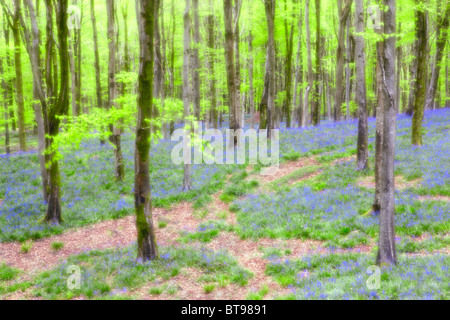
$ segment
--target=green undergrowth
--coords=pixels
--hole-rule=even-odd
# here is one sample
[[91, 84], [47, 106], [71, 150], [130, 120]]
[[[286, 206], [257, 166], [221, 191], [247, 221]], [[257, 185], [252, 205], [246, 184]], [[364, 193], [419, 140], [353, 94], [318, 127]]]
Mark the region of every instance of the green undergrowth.
[[[160, 247], [160, 258], [155, 260], [144, 263], [136, 260], [136, 245], [132, 246], [124, 249], [115, 249], [100, 251], [96, 250], [70, 257], [66, 262], [51, 270], [42, 273], [34, 279], [34, 286], [33, 295], [47, 299], [70, 299], [78, 297], [93, 299], [120, 296], [137, 289], [146, 284], [156, 284], [161, 281], [166, 281], [176, 276], [185, 268], [197, 268], [217, 282], [224, 278], [230, 283], [235, 283], [239, 285], [245, 285], [251, 276], [250, 272], [239, 266], [236, 260], [224, 251], [216, 252], [200, 247], [185, 246], [181, 247]], [[71, 275], [68, 271], [68, 266], [74, 266], [80, 268], [81, 281], [79, 289], [69, 290], [67, 282]]]
[[380, 273], [374, 273], [375, 256], [371, 254], [352, 253], [332, 254], [307, 256], [300, 259], [284, 260], [275, 260], [268, 264], [266, 274], [273, 277], [280, 285], [291, 288], [291, 294], [280, 298], [285, 299], [313, 300], [342, 299], [358, 300], [435, 299], [446, 300], [450, 298], [450, 285], [448, 281], [449, 275], [450, 256], [437, 255], [422, 257], [410, 257], [400, 254], [397, 266], [390, 266], [379, 269]]
[[200, 242], [205, 243], [209, 242], [218, 236], [222, 231], [227, 232], [234, 232], [234, 227], [223, 221], [214, 221], [212, 220], [207, 222], [201, 223], [194, 232], [190, 232], [184, 231], [181, 232], [181, 236], [179, 240], [182, 243], [189, 243], [197, 241]]

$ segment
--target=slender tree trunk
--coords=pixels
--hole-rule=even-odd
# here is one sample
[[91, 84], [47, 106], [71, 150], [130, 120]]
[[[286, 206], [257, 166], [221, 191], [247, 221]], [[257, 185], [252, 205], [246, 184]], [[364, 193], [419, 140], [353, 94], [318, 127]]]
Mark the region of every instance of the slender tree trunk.
[[346, 85], [345, 88], [345, 95], [346, 111], [346, 115], [345, 119], [348, 120], [350, 119], [350, 102], [351, 86], [350, 81], [351, 83], [351, 75], [350, 66], [351, 54], [350, 33], [350, 29], [351, 19], [350, 14], [346, 22], [346, 54], [345, 61], [346, 59], [345, 80]]
[[[98, 39], [97, 26], [95, 12], [95, 7], [94, 0], [90, 0], [90, 10], [92, 26], [93, 30], [94, 52], [94, 56], [95, 60], [94, 65], [95, 72], [96, 92], [97, 104], [97, 108], [103, 108], [102, 90], [100, 74], [100, 63], [99, 52]], [[102, 143], [105, 144], [104, 140]]]
[[276, 57], [275, 54], [275, 39], [274, 35], [275, 23], [275, 0], [265, 0], [265, 8], [268, 30], [268, 56], [267, 54], [268, 62], [268, 75], [269, 79], [268, 94], [267, 121], [267, 129], [268, 139], [272, 138], [271, 137], [271, 132], [274, 128], [274, 124], [273, 120], [275, 108], [275, 100], [276, 86], [275, 79], [276, 75], [275, 62]]
[[[384, 96], [382, 90], [382, 86], [383, 86], [381, 57], [383, 57], [383, 50], [384, 52], [383, 42], [380, 41], [376, 43], [376, 56], [377, 60], [376, 69], [376, 90], [377, 94], [376, 115], [375, 149], [375, 197], [374, 202], [372, 208], [374, 212], [380, 212], [381, 208], [381, 195], [382, 187], [381, 183], [382, 179], [381, 172], [382, 174], [381, 166], [382, 168], [382, 148], [384, 129]], [[383, 30], [377, 30], [378, 34], [382, 34]]]
[[244, 105], [241, 101], [241, 73], [240, 50], [240, 31], [239, 20], [241, 9], [242, 4], [242, 0], [235, 0], [235, 5], [233, 8], [233, 23], [234, 44], [235, 64], [235, 68], [236, 86], [235, 84], [236, 92], [236, 109], [237, 121], [239, 128], [243, 128], [245, 124], [244, 123], [245, 110]]
[[320, 24], [320, 0], [315, 0], [316, 14], [316, 59], [315, 82], [315, 90], [313, 98], [313, 125], [318, 126], [320, 122], [320, 90], [319, 86], [320, 86], [319, 80], [321, 69], [321, 55]]
[[[183, 102], [184, 108], [185, 130], [185, 139], [188, 139], [188, 147], [191, 147], [190, 141], [191, 133], [192, 126], [191, 121], [188, 120], [191, 114], [192, 90], [190, 84], [190, 79], [189, 75], [191, 68], [191, 56], [192, 52], [191, 43], [191, 24], [190, 9], [191, 5], [190, 0], [186, 0], [186, 3], [184, 15], [184, 43], [183, 66]], [[183, 191], [187, 191], [191, 189], [191, 163], [184, 163], [184, 168]]]
[[58, 224], [62, 222], [61, 213], [61, 188], [59, 164], [55, 158], [57, 151], [53, 150], [54, 138], [58, 135], [60, 122], [58, 116], [67, 114], [69, 107], [69, 69], [68, 38], [67, 15], [68, 0], [61, 0], [57, 2], [56, 17], [59, 47], [59, 75], [60, 79], [59, 84], [59, 94], [53, 106], [48, 111], [48, 131], [49, 138], [47, 141], [47, 151], [50, 151], [48, 158], [49, 166], [49, 196], [47, 212], [44, 220], [48, 223]]
[[[113, 108], [115, 104], [114, 100], [116, 99], [117, 85], [115, 78], [116, 68], [116, 43], [115, 39], [116, 35], [116, 29], [114, 16], [115, 8], [114, 0], [107, 0], [107, 22], [108, 27], [107, 29], [109, 53], [108, 74], [108, 107], [109, 109]], [[113, 124], [109, 124], [110, 136], [110, 142], [114, 145], [115, 169], [115, 179], [121, 181], [124, 179], [124, 164], [121, 147], [121, 140], [120, 129]]]
[[193, 103], [194, 115], [197, 120], [200, 120], [201, 116], [200, 95], [200, 76], [199, 72], [200, 66], [199, 50], [200, 44], [200, 35], [199, 12], [199, 7], [198, 0], [192, 0], [193, 12], [193, 38], [194, 46], [192, 51], [193, 55], [193, 63], [192, 68], [193, 72], [192, 76], [193, 84], [192, 88], [193, 92]]
[[21, 50], [20, 33], [20, 26], [21, 4], [20, 0], [14, 0], [14, 14], [13, 18], [12, 29], [15, 52], [15, 69], [16, 75], [15, 82], [16, 94], [17, 114], [19, 134], [19, 145], [20, 151], [26, 151], [26, 139], [25, 116], [24, 102], [23, 83], [22, 60]]
[[342, 6], [342, 0], [338, 0], [339, 24], [338, 39], [338, 43], [336, 65], [336, 72], [335, 95], [334, 107], [335, 119], [336, 121], [340, 121], [341, 117], [341, 109], [344, 99], [343, 79], [344, 59], [345, 35], [345, 31], [347, 19], [350, 11], [351, 10], [352, 0], [344, 0], [345, 2], [343, 9]]
[[[249, 105], [250, 111], [251, 127], [253, 130], [255, 123], [254, 118], [256, 113], [255, 106], [255, 100], [254, 81], [253, 76], [254, 78], [254, 68], [253, 47], [253, 37], [252, 30], [250, 29], [248, 37], [248, 49], [249, 55], [248, 59], [249, 77]], [[250, 28], [252, 28], [252, 26], [250, 23]]]
[[152, 260], [158, 258], [158, 253], [153, 220], [152, 213], [151, 191], [150, 184], [150, 149], [151, 145], [150, 138], [151, 132], [148, 122], [152, 119], [153, 97], [153, 74], [154, 42], [155, 2], [150, 0], [139, 0], [138, 16], [140, 47], [140, 61], [138, 87], [138, 116], [136, 132], [135, 159], [135, 202], [138, 252], [137, 259], [144, 261]]
[[264, 84], [263, 91], [261, 99], [261, 102], [259, 107], [260, 121], [259, 129], [268, 129], [268, 106], [269, 84], [269, 71], [270, 73], [269, 64], [269, 49], [267, 46], [266, 52], [265, 67]]
[[[412, 145], [422, 145], [422, 124], [423, 120], [426, 90], [427, 55], [427, 27], [426, 14], [423, 8], [416, 8], [416, 32], [418, 43], [418, 57], [417, 76], [414, 103], [414, 113], [412, 121]], [[416, 0], [418, 4], [424, 4], [423, 0]]]
[[445, 49], [445, 45], [447, 41], [448, 33], [450, 10], [450, 1], [447, 1], [446, 6], [445, 12], [441, 19], [437, 24], [437, 36], [436, 51], [434, 61], [434, 69], [433, 67], [430, 83], [428, 87], [425, 108], [427, 110], [432, 108], [438, 86], [438, 82], [440, 71], [441, 64]]
[[356, 60], [356, 99], [358, 106], [358, 115], [359, 119], [358, 126], [357, 157], [357, 171], [366, 170], [368, 167], [368, 131], [367, 98], [366, 90], [365, 67], [365, 48], [364, 37], [360, 34], [364, 33], [364, 13], [363, 0], [355, 0], [355, 13], [356, 31], [357, 35], [355, 40], [356, 44], [355, 50]]
[[[396, 114], [400, 114], [400, 105], [401, 91], [400, 87], [401, 79], [401, 67], [402, 57], [403, 53], [402, 46], [398, 46], [396, 50], [397, 54], [396, 63], [397, 63], [396, 70]], [[399, 22], [398, 29], [398, 33], [401, 34], [401, 22]]]
[[395, 98], [395, 57], [396, 39], [395, 35], [396, 31], [396, 9], [395, 0], [384, 0], [384, 4], [387, 9], [384, 13], [384, 34], [388, 36], [384, 41], [383, 57], [379, 56], [383, 78], [383, 96], [384, 110], [383, 114], [384, 120], [381, 175], [382, 179], [381, 183], [382, 187], [380, 219], [379, 244], [377, 259], [377, 265], [389, 265], [397, 263], [397, 259], [395, 243], [395, 225], [394, 221], [395, 213], [394, 158], [395, 153], [396, 125]]
[[[16, 123], [14, 111], [11, 107], [13, 106], [14, 95], [14, 91], [13, 89], [15, 81], [12, 76], [8, 82], [7, 80], [8, 94], [8, 101], [7, 99], [8, 107], [7, 111], [8, 113], [8, 117], [11, 123], [11, 127], [12, 131], [16, 131]], [[6, 65], [10, 68], [12, 67], [12, 63], [10, 47], [10, 28], [8, 28], [7, 19], [7, 14], [8, 13], [4, 12], [3, 27], [4, 36], [5, 40], [6, 52]]]
[[302, 121], [302, 127], [306, 126], [308, 122], [308, 115], [310, 114], [309, 110], [311, 105], [309, 99], [309, 94], [313, 87], [313, 74], [312, 65], [311, 42], [311, 36], [309, 18], [309, 0], [306, 0], [305, 11], [305, 17], [306, 39], [307, 52], [308, 72], [307, 78], [308, 86], [306, 90], [304, 105]]
[[[9, 100], [10, 102], [9, 96], [9, 92], [11, 89], [8, 85], [8, 80], [7, 82], [3, 76], [2, 80], [3, 96], [4, 116], [5, 138], [5, 153], [7, 154], [11, 154], [10, 143], [9, 121]], [[0, 56], [0, 74], [4, 74], [6, 68], [4, 68], [2, 59]]]
[[412, 54], [414, 57], [413, 61], [410, 67], [410, 90], [409, 94], [408, 107], [406, 113], [408, 116], [412, 116], [414, 112], [414, 101], [416, 94], [417, 87], [416, 84], [417, 79], [418, 59], [418, 41], [417, 38], [413, 45], [413, 50]]
[[[170, 64], [170, 90], [172, 97], [175, 97], [175, 34], [176, 30], [175, 9], [175, 2], [176, 1], [172, 0], [171, 14], [172, 18], [172, 34], [171, 43]], [[172, 135], [175, 129], [175, 122], [171, 120], [170, 125], [170, 135]]]
[[[93, 30], [94, 52], [94, 59], [95, 57], [94, 64], [95, 74], [96, 90], [97, 108], [103, 108], [104, 106], [102, 95], [102, 90], [100, 74], [100, 60], [99, 55], [98, 36], [96, 19], [95, 12], [95, 7], [94, 0], [90, 0], [90, 9], [91, 21]], [[103, 146], [106, 142], [102, 137], [99, 141]]]
[[290, 129], [292, 118], [291, 120], [292, 112], [291, 114], [292, 104], [292, 99], [291, 95], [292, 87], [292, 63], [293, 49], [294, 23], [293, 21], [289, 31], [287, 19], [287, 0], [284, 0], [285, 14], [285, 22], [284, 20], [285, 28], [286, 55], [285, 74], [285, 84], [286, 98], [284, 104], [284, 113], [287, 118], [286, 123], [286, 127]]
[[[230, 113], [230, 130], [236, 130], [240, 129], [239, 120], [239, 101], [238, 97], [237, 86], [235, 62], [235, 56], [234, 37], [233, 30], [234, 32], [233, 23], [234, 22], [233, 15], [233, 11], [232, 0], [224, 0], [224, 10], [225, 32], [225, 59], [227, 76], [228, 98], [228, 102]], [[238, 140], [236, 137], [234, 140], [234, 145], [236, 145]]]
[[449, 72], [450, 54], [450, 43], [448, 43], [447, 46], [447, 54], [446, 71], [446, 78], [445, 82], [446, 90], [446, 100], [445, 107], [448, 108], [450, 107], [450, 89], [449, 76]]
[[[303, 55], [302, 50], [302, 35], [303, 19], [302, 4], [300, 1], [300, 13], [298, 21], [298, 39], [297, 52], [295, 74], [294, 97], [294, 103], [293, 114], [297, 114], [298, 127], [302, 127], [301, 119], [303, 111], [302, 112], [303, 102], [302, 96], [304, 91], [300, 88], [298, 88], [303, 79], [303, 64], [302, 59]], [[292, 116], [292, 121], [295, 121], [294, 116]]]
[[215, 22], [214, 15], [212, 14], [207, 17], [208, 23], [208, 39], [209, 55], [210, 77], [210, 86], [211, 108], [211, 121], [214, 129], [217, 129], [218, 127], [217, 101], [216, 96], [216, 86], [215, 63]]

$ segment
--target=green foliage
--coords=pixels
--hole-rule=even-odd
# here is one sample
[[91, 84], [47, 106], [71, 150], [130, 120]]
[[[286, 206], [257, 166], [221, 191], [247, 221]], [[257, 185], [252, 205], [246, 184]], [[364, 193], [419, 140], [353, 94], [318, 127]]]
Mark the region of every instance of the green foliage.
[[25, 254], [29, 252], [31, 249], [33, 245], [33, 241], [27, 241], [22, 243], [20, 248], [21, 252]]
[[52, 242], [51, 245], [52, 250], [57, 251], [61, 250], [64, 247], [64, 243], [60, 242]]
[[0, 281], [9, 281], [15, 279], [17, 275], [18, 275], [20, 271], [17, 269], [13, 268], [9, 266], [4, 263], [0, 264]]
[[[136, 246], [127, 248], [101, 251], [91, 251], [75, 256], [70, 257], [67, 262], [51, 270], [42, 273], [34, 279], [35, 285], [33, 292], [34, 296], [50, 299], [70, 299], [82, 296], [93, 299], [122, 295], [125, 291], [138, 289], [146, 284], [157, 284], [160, 279], [166, 281], [178, 275], [183, 268], [197, 268], [203, 273], [211, 276], [212, 284], [225, 281], [245, 285], [251, 275], [247, 270], [241, 268], [234, 259], [225, 252], [216, 252], [203, 248], [185, 246], [181, 247], [160, 247], [160, 258], [149, 262], [136, 261]], [[68, 277], [66, 270], [69, 265], [75, 265], [81, 268], [81, 282], [80, 289], [69, 290], [65, 284]], [[166, 291], [170, 294], [174, 294], [177, 289], [164, 286], [151, 290], [151, 294], [160, 294]]]

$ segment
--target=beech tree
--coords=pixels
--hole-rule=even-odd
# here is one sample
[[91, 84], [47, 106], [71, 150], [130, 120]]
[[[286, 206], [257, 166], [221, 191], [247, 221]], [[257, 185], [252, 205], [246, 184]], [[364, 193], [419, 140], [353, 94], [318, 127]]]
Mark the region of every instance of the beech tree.
[[[343, 79], [344, 61], [345, 36], [345, 32], [347, 20], [350, 12], [353, 0], [337, 0], [338, 7], [339, 21], [338, 42], [336, 64], [336, 82], [335, 95], [334, 108], [335, 120], [340, 121], [342, 111], [341, 110], [342, 105], [344, 100], [344, 83]], [[341, 2], [344, 1], [344, 4]]]
[[320, 98], [319, 79], [321, 71], [321, 47], [320, 42], [321, 44], [320, 35], [320, 0], [315, 0], [316, 16], [316, 56], [315, 77], [314, 75], [315, 86], [313, 100], [312, 121], [314, 126], [318, 126], [320, 122]]
[[[114, 108], [117, 91], [116, 74], [116, 27], [114, 15], [115, 9], [115, 0], [107, 0], [107, 30], [109, 54], [108, 65], [108, 109]], [[116, 180], [122, 181], [125, 175], [123, 158], [121, 146], [121, 135], [119, 127], [111, 123], [109, 126], [110, 135], [109, 139], [114, 147], [115, 171], [114, 173]]]
[[275, 45], [274, 32], [275, 24], [274, 26], [275, 10], [275, 0], [265, 0], [265, 8], [267, 24], [268, 34], [267, 54], [266, 69], [267, 91], [267, 133], [269, 140], [271, 137], [271, 132], [274, 127], [275, 98], [276, 89], [275, 76]]
[[383, 3], [386, 9], [382, 11], [384, 26], [384, 32], [385, 38], [383, 42], [383, 54], [378, 56], [380, 63], [382, 78], [382, 89], [380, 93], [383, 95], [383, 115], [376, 115], [384, 118], [383, 125], [383, 129], [381, 171], [381, 198], [379, 222], [380, 227], [379, 234], [379, 240], [377, 260], [377, 264], [383, 266], [397, 263], [397, 259], [395, 239], [395, 201], [394, 164], [396, 129], [395, 78], [396, 21], [396, 7], [395, 0], [384, 0]]
[[[190, 14], [191, 6], [190, 0], [186, 0], [186, 4], [184, 14], [184, 43], [183, 66], [183, 103], [184, 109], [185, 129], [185, 138], [188, 139], [191, 134], [192, 125], [189, 119], [191, 115], [192, 90], [190, 84], [190, 73], [192, 60], [191, 57], [192, 52], [191, 43], [191, 18]], [[187, 191], [191, 189], [191, 163], [184, 163], [184, 167], [183, 190]], [[190, 149], [190, 142], [189, 147]]]
[[13, 0], [13, 10], [10, 10], [4, 0], [2, 0], [2, 5], [5, 12], [5, 17], [13, 35], [14, 51], [15, 80], [14, 86], [16, 92], [15, 96], [17, 107], [17, 118], [19, 134], [19, 147], [20, 151], [27, 151], [26, 140], [25, 115], [23, 83], [22, 61], [21, 48], [20, 33], [21, 23], [20, 19], [21, 13], [21, 0]]
[[357, 153], [357, 170], [364, 170], [368, 168], [368, 130], [367, 107], [366, 80], [365, 65], [365, 49], [364, 38], [363, 36], [365, 23], [364, 22], [364, 13], [363, 0], [355, 0], [355, 13], [356, 31], [357, 35], [355, 40], [356, 44], [355, 48], [356, 64], [356, 100], [358, 104], [358, 130]]
[[[227, 77], [228, 99], [228, 105], [230, 112], [230, 129], [235, 130], [240, 129], [239, 120], [239, 100], [236, 73], [236, 62], [234, 38], [234, 25], [232, 0], [223, 0], [224, 8], [225, 36], [225, 60]], [[235, 146], [238, 140], [236, 137], [234, 141]]]
[[138, 0], [138, 15], [140, 50], [140, 60], [138, 82], [138, 115], [136, 131], [135, 156], [135, 203], [137, 232], [138, 258], [144, 261], [152, 260], [158, 257], [158, 252], [153, 221], [150, 184], [150, 156], [151, 132], [149, 124], [152, 118], [153, 98], [153, 81], [154, 45], [155, 1], [151, 0]]
[[[436, 32], [436, 51], [434, 59], [434, 65], [428, 87], [426, 98], [425, 110], [432, 109], [435, 98], [438, 85], [438, 81], [441, 67], [441, 63], [444, 55], [444, 51], [448, 36], [448, 32], [450, 15], [450, 1], [446, 1], [445, 10], [443, 10], [443, 14], [439, 15], [440, 19], [437, 23]], [[440, 3], [442, 6], [442, 1]], [[448, 76], [445, 78], [448, 79]]]

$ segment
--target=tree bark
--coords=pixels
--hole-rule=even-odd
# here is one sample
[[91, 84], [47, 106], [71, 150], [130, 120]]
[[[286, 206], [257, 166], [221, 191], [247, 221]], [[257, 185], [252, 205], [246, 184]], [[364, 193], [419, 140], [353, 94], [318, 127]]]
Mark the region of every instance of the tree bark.
[[20, 151], [26, 151], [27, 148], [26, 143], [25, 113], [24, 104], [23, 82], [22, 61], [21, 49], [20, 34], [20, 26], [21, 4], [20, 0], [14, 0], [14, 12], [12, 24], [12, 30], [15, 52], [15, 70], [16, 74], [15, 81], [16, 94], [17, 112], [17, 118], [19, 134], [19, 145]]
[[291, 94], [292, 88], [292, 68], [293, 46], [294, 26], [293, 21], [289, 31], [287, 19], [287, 0], [284, 0], [285, 16], [284, 24], [285, 26], [285, 34], [286, 52], [285, 75], [285, 86], [286, 96], [284, 104], [284, 113], [286, 116], [286, 128], [290, 128], [292, 119], [291, 120], [292, 115], [291, 111], [292, 107], [292, 98]]
[[438, 86], [438, 81], [440, 72], [441, 64], [444, 54], [445, 45], [447, 41], [448, 33], [450, 10], [450, 1], [447, 1], [445, 11], [443, 16], [437, 24], [437, 36], [436, 51], [434, 61], [434, 66], [431, 77], [427, 92], [426, 102], [425, 106], [425, 110], [432, 109], [433, 103], [435, 99], [436, 93]]
[[[299, 32], [298, 36], [297, 55], [296, 59], [295, 78], [293, 105], [294, 105], [293, 114], [297, 114], [298, 127], [302, 127], [303, 101], [303, 90], [297, 87], [302, 83], [303, 77], [303, 64], [302, 59], [303, 55], [302, 46], [302, 35], [303, 17], [302, 6], [300, 2], [300, 13], [298, 21], [298, 28]], [[292, 116], [292, 121], [295, 121], [294, 116]]]
[[215, 22], [214, 15], [210, 14], [207, 18], [208, 24], [208, 40], [209, 56], [210, 78], [210, 88], [211, 110], [211, 116], [210, 118], [214, 129], [217, 129], [218, 127], [217, 101], [216, 96], [216, 86], [215, 63]]
[[[236, 130], [240, 129], [239, 120], [239, 102], [237, 88], [235, 61], [234, 32], [234, 25], [232, 0], [224, 0], [224, 10], [225, 32], [225, 59], [227, 76], [228, 98], [228, 102], [230, 113], [230, 130]], [[238, 138], [236, 136], [234, 140], [234, 145], [237, 145]]]
[[53, 150], [54, 139], [58, 135], [60, 122], [58, 116], [67, 114], [69, 107], [69, 69], [68, 38], [67, 15], [68, 0], [61, 0], [57, 2], [56, 18], [58, 34], [59, 50], [59, 94], [54, 104], [48, 111], [48, 136], [46, 149], [50, 152], [48, 158], [49, 166], [49, 196], [47, 213], [44, 220], [48, 223], [58, 224], [62, 222], [61, 213], [61, 189], [59, 164], [55, 157], [58, 150]]
[[158, 253], [153, 220], [152, 213], [151, 191], [150, 184], [150, 163], [151, 131], [148, 122], [152, 119], [153, 97], [154, 30], [155, 16], [155, 2], [151, 0], [139, 0], [138, 17], [139, 30], [140, 50], [140, 61], [138, 81], [138, 115], [136, 132], [135, 155], [135, 201], [137, 236], [138, 251], [137, 258], [143, 261], [152, 260], [158, 258]]
[[356, 64], [356, 99], [358, 106], [358, 119], [359, 117], [358, 128], [357, 155], [357, 170], [361, 171], [368, 169], [368, 126], [367, 101], [365, 71], [365, 48], [364, 37], [360, 34], [364, 33], [364, 13], [363, 0], [355, 0], [355, 13], [356, 31], [357, 35], [355, 40], [356, 44], [355, 48]]
[[[415, 85], [416, 85], [414, 101], [414, 113], [412, 121], [412, 145], [422, 145], [422, 124], [423, 120], [426, 90], [427, 55], [427, 23], [426, 14], [423, 8], [416, 8], [416, 34], [418, 42], [418, 54], [417, 77]], [[416, 0], [418, 4], [424, 4], [424, 0]]]
[[352, 5], [352, 0], [346, 0], [343, 9], [342, 6], [342, 0], [338, 1], [339, 20], [338, 43], [337, 51], [336, 68], [336, 86], [335, 91], [334, 112], [336, 121], [340, 121], [341, 117], [341, 109], [344, 99], [343, 79], [344, 59], [345, 35], [345, 31], [347, 19]]
[[[191, 56], [192, 52], [191, 41], [191, 19], [190, 15], [191, 5], [190, 0], [186, 0], [186, 3], [184, 15], [184, 43], [183, 66], [183, 102], [184, 108], [185, 130], [185, 137], [183, 138], [190, 140], [191, 134], [192, 125], [189, 118], [191, 114], [192, 90], [190, 84], [190, 78], [189, 74], [191, 69]], [[192, 188], [191, 175], [191, 163], [184, 163], [183, 191], [187, 191]], [[191, 144], [189, 140], [188, 145], [190, 149]]]
[[320, 85], [319, 80], [321, 69], [321, 50], [320, 27], [320, 0], [315, 0], [316, 14], [316, 56], [315, 83], [315, 87], [313, 99], [313, 125], [318, 126], [320, 122]]
[[[114, 100], [116, 99], [117, 85], [115, 78], [116, 70], [116, 43], [115, 39], [116, 35], [116, 29], [114, 16], [115, 8], [114, 0], [107, 0], [107, 32], [109, 53], [108, 66], [108, 109], [113, 108], [115, 104]], [[113, 124], [109, 125], [110, 134], [109, 141], [114, 145], [115, 171], [115, 176], [116, 180], [121, 181], [124, 179], [125, 172], [124, 171], [124, 164], [121, 146], [121, 140], [120, 129]]]
[[384, 0], [384, 4], [387, 9], [384, 13], [384, 34], [388, 36], [384, 39], [383, 48], [383, 57], [379, 56], [383, 78], [382, 92], [383, 96], [384, 110], [383, 114], [384, 120], [382, 155], [382, 163], [381, 174], [382, 180], [381, 184], [382, 188], [381, 201], [379, 242], [377, 259], [376, 264], [382, 266], [396, 264], [397, 260], [395, 238], [395, 202], [394, 167], [394, 163], [396, 131], [395, 88], [395, 57], [396, 39], [395, 35], [396, 31], [396, 9], [395, 0]]
[[[10, 144], [9, 120], [9, 93], [11, 89], [8, 85], [8, 81], [5, 80], [5, 77], [2, 78], [3, 97], [4, 115], [5, 137], [5, 151], [6, 155], [11, 153]], [[5, 73], [5, 69], [3, 65], [3, 61], [1, 57], [0, 58], [0, 73], [3, 74]]]
[[[102, 90], [100, 74], [100, 60], [99, 55], [98, 36], [97, 25], [95, 11], [95, 7], [94, 0], [90, 0], [90, 11], [92, 27], [93, 31], [94, 53], [94, 66], [95, 72], [96, 94], [96, 100], [97, 108], [103, 108], [104, 104], [102, 96]], [[104, 139], [100, 139], [100, 143], [103, 145], [106, 143]]]
[[[377, 61], [376, 66], [376, 84], [377, 102], [375, 111], [376, 117], [375, 147], [375, 197], [374, 202], [372, 208], [374, 212], [380, 212], [381, 208], [381, 193], [382, 187], [381, 183], [382, 179], [381, 173], [382, 163], [382, 148], [384, 128], [384, 96], [382, 90], [383, 85], [382, 72], [382, 60], [384, 49], [382, 40], [376, 43], [376, 57]], [[376, 30], [378, 34], [382, 34], [383, 30], [379, 29], [381, 30]]]
[[311, 36], [309, 18], [309, 0], [306, 0], [305, 9], [305, 17], [306, 39], [307, 53], [308, 71], [307, 78], [308, 86], [306, 90], [305, 96], [303, 113], [302, 120], [302, 127], [306, 126], [308, 122], [308, 115], [310, 114], [309, 110], [311, 105], [309, 100], [309, 94], [313, 87], [313, 72], [312, 67], [311, 40]]
[[193, 12], [193, 37], [194, 47], [192, 51], [193, 57], [193, 63], [192, 68], [193, 72], [192, 76], [193, 84], [192, 88], [193, 92], [193, 104], [194, 114], [195, 118], [199, 121], [201, 117], [200, 94], [200, 76], [199, 72], [200, 66], [199, 50], [200, 44], [200, 34], [199, 13], [198, 0], [192, 0]]
[[275, 74], [275, 40], [274, 35], [275, 23], [275, 0], [265, 0], [265, 7], [266, 17], [268, 29], [268, 53], [267, 57], [268, 61], [267, 68], [268, 66], [268, 84], [267, 125], [267, 131], [268, 139], [272, 138], [271, 137], [271, 132], [274, 128], [274, 124], [275, 98], [276, 89]]

